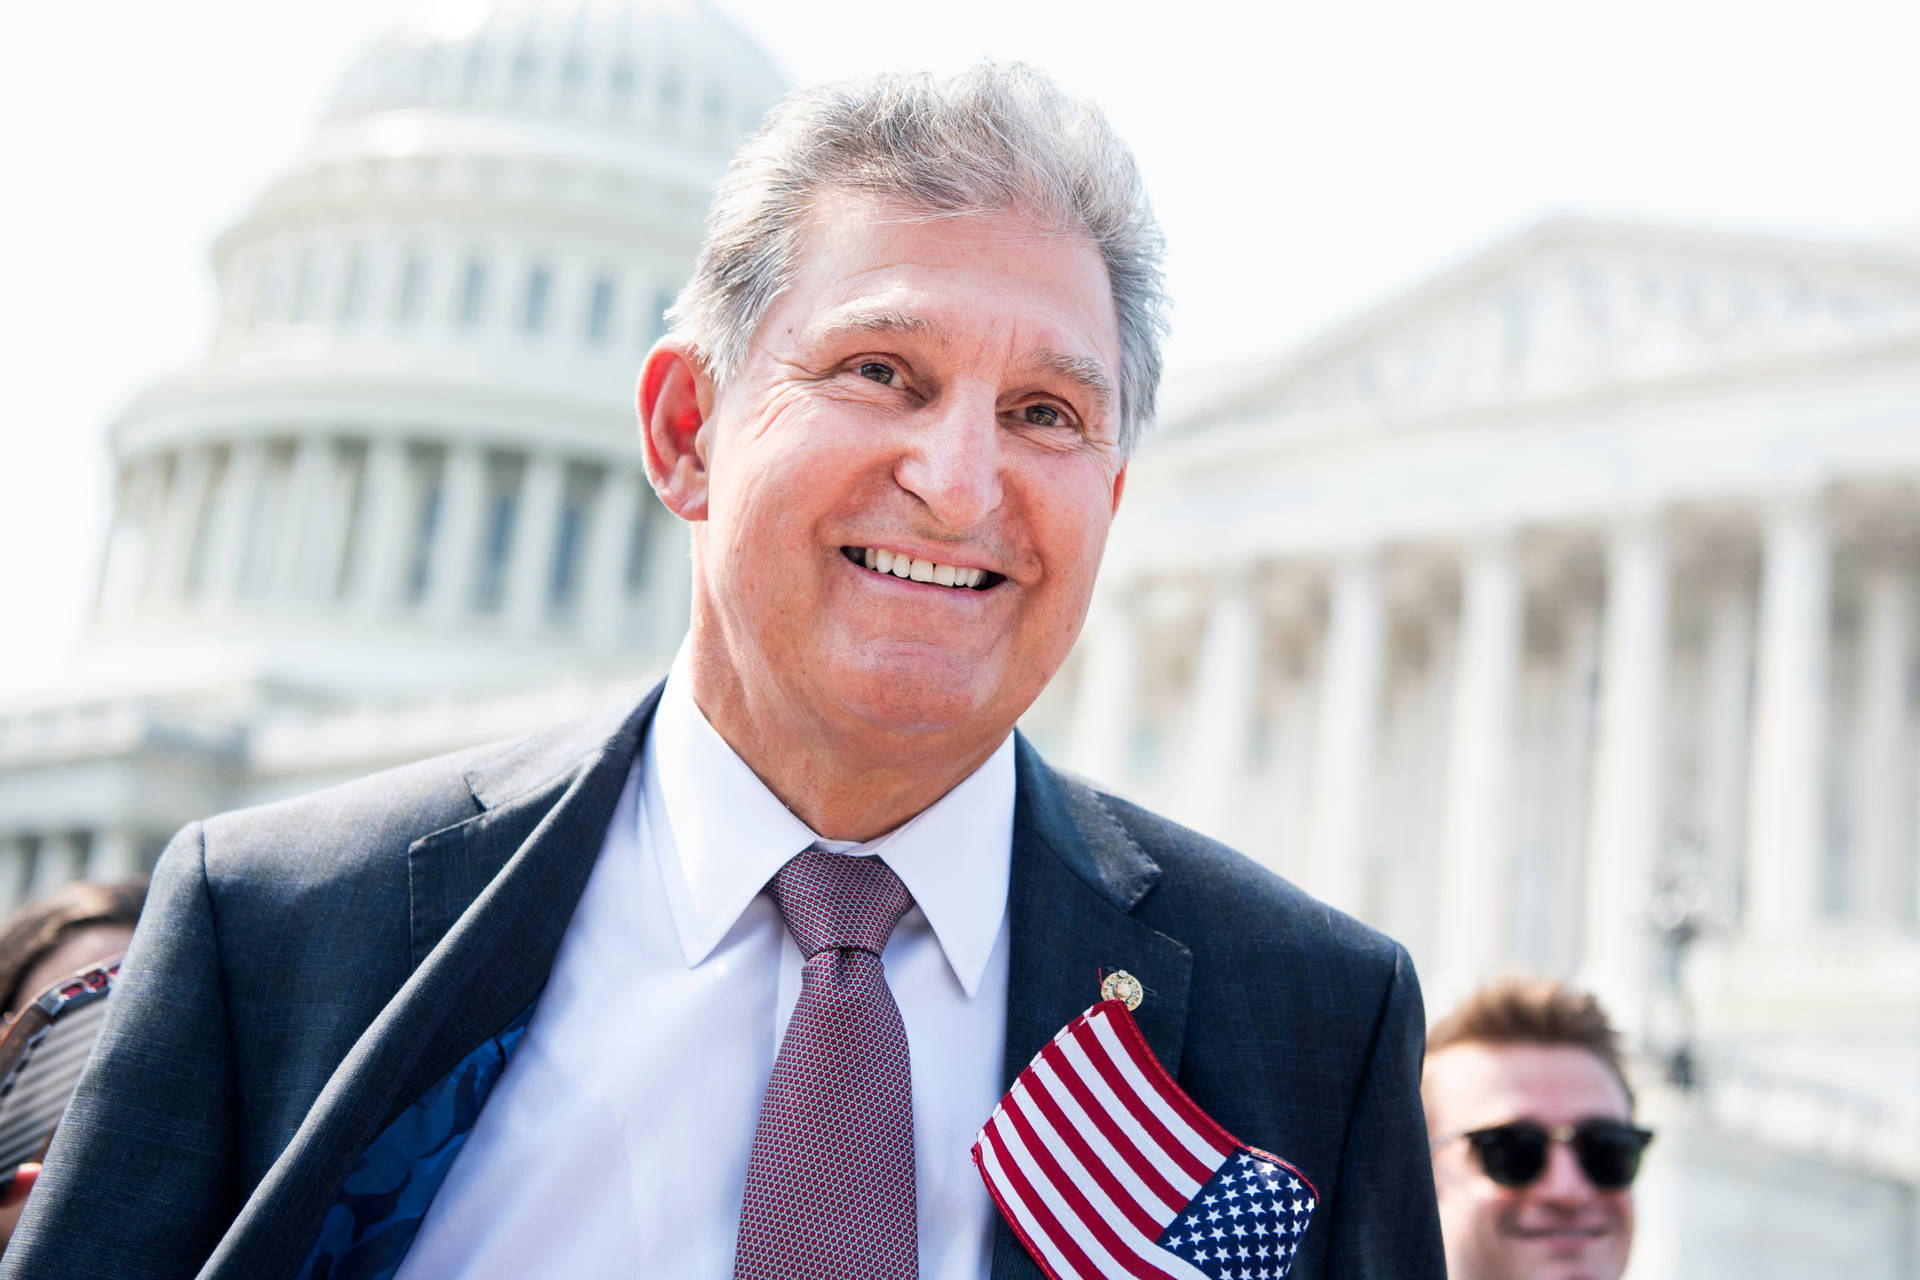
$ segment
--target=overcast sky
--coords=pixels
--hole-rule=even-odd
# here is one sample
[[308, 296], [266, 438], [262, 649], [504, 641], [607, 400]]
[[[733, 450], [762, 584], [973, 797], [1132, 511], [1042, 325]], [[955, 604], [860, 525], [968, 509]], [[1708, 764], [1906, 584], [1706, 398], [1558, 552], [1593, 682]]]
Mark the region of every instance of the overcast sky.
[[[1236, 5], [1200, 0], [1083, 4], [1006, 0], [880, 5], [842, 0], [716, 0], [798, 81], [881, 68], [954, 69], [982, 56], [1026, 59], [1100, 102], [1137, 152], [1169, 239], [1176, 328], [1170, 359], [1183, 371], [1279, 351], [1489, 242], [1556, 211], [1833, 237], [1903, 237], [1920, 247], [1920, 7], [1910, 0], [1497, 2], [1482, 0]], [[396, 0], [261, 4], [254, 0], [93, 0], [13, 7], [0, 28], [0, 141], [8, 192], [0, 217], [0, 692], [44, 681], [80, 622], [102, 538], [109, 487], [103, 425], [144, 381], [195, 359], [212, 321], [208, 244], [301, 149], [339, 73], [361, 44], [402, 10]]]

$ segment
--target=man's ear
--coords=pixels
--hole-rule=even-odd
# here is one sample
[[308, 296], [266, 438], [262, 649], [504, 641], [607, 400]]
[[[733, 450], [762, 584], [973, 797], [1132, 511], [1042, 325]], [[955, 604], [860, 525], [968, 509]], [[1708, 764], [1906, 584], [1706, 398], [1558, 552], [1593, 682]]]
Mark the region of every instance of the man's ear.
[[1127, 464], [1123, 463], [1116, 475], [1113, 483], [1111, 515], [1117, 515], [1124, 489], [1127, 475]]
[[661, 501], [680, 518], [692, 522], [706, 519], [711, 438], [707, 425], [713, 406], [713, 385], [697, 352], [685, 341], [666, 336], [650, 350], [641, 372], [637, 392], [637, 404], [648, 479]]

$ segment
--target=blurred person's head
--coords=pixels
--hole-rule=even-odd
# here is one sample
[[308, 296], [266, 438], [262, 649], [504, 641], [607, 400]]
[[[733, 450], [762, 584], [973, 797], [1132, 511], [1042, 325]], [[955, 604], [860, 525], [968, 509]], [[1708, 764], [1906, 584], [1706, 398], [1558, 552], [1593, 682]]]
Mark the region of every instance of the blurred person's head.
[[1550, 980], [1511, 978], [1487, 985], [1437, 1024], [1430, 1033], [1422, 1087], [1449, 1273], [1453, 1280], [1615, 1280], [1625, 1269], [1635, 1223], [1631, 1187], [1648, 1134], [1632, 1127], [1633, 1097], [1627, 1082], [1619, 1035], [1595, 998]]
[[[146, 880], [115, 883], [74, 882], [23, 906], [0, 927], [0, 988], [6, 1020], [12, 1021], [27, 1002], [61, 979], [123, 953], [130, 942], [146, 896]], [[19, 1166], [12, 1181], [0, 1195], [0, 1251], [4, 1251], [40, 1170], [37, 1160]]]
[[9, 1017], [29, 1000], [58, 979], [125, 951], [130, 941], [148, 890], [145, 879], [118, 883], [74, 882], [23, 906], [0, 927], [0, 1006]]

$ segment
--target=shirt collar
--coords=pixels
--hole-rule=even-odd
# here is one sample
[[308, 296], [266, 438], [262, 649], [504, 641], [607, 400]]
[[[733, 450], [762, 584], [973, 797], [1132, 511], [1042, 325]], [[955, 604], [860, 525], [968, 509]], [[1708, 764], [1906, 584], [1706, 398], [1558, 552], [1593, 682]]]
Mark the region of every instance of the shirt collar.
[[[826, 843], [772, 793], [708, 722], [691, 697], [690, 656], [684, 644], [667, 678], [643, 753], [641, 822], [658, 858], [676, 931], [689, 968], [704, 962], [785, 861], [817, 842]], [[1008, 889], [1015, 786], [1013, 741], [1011, 733], [989, 759], [940, 799], [893, 831], [846, 851], [853, 856], [880, 856], [901, 879], [930, 924], [949, 966], [969, 997], [976, 993], [1004, 917]]]

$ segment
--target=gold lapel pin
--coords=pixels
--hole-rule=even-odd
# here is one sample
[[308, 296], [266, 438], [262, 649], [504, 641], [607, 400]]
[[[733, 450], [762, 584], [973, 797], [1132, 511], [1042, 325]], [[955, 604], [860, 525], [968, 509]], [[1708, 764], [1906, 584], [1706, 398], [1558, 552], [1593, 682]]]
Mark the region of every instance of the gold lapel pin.
[[1102, 1000], [1120, 1000], [1129, 1011], [1137, 1010], [1144, 998], [1144, 989], [1139, 980], [1125, 970], [1116, 970], [1104, 977], [1101, 986]]

